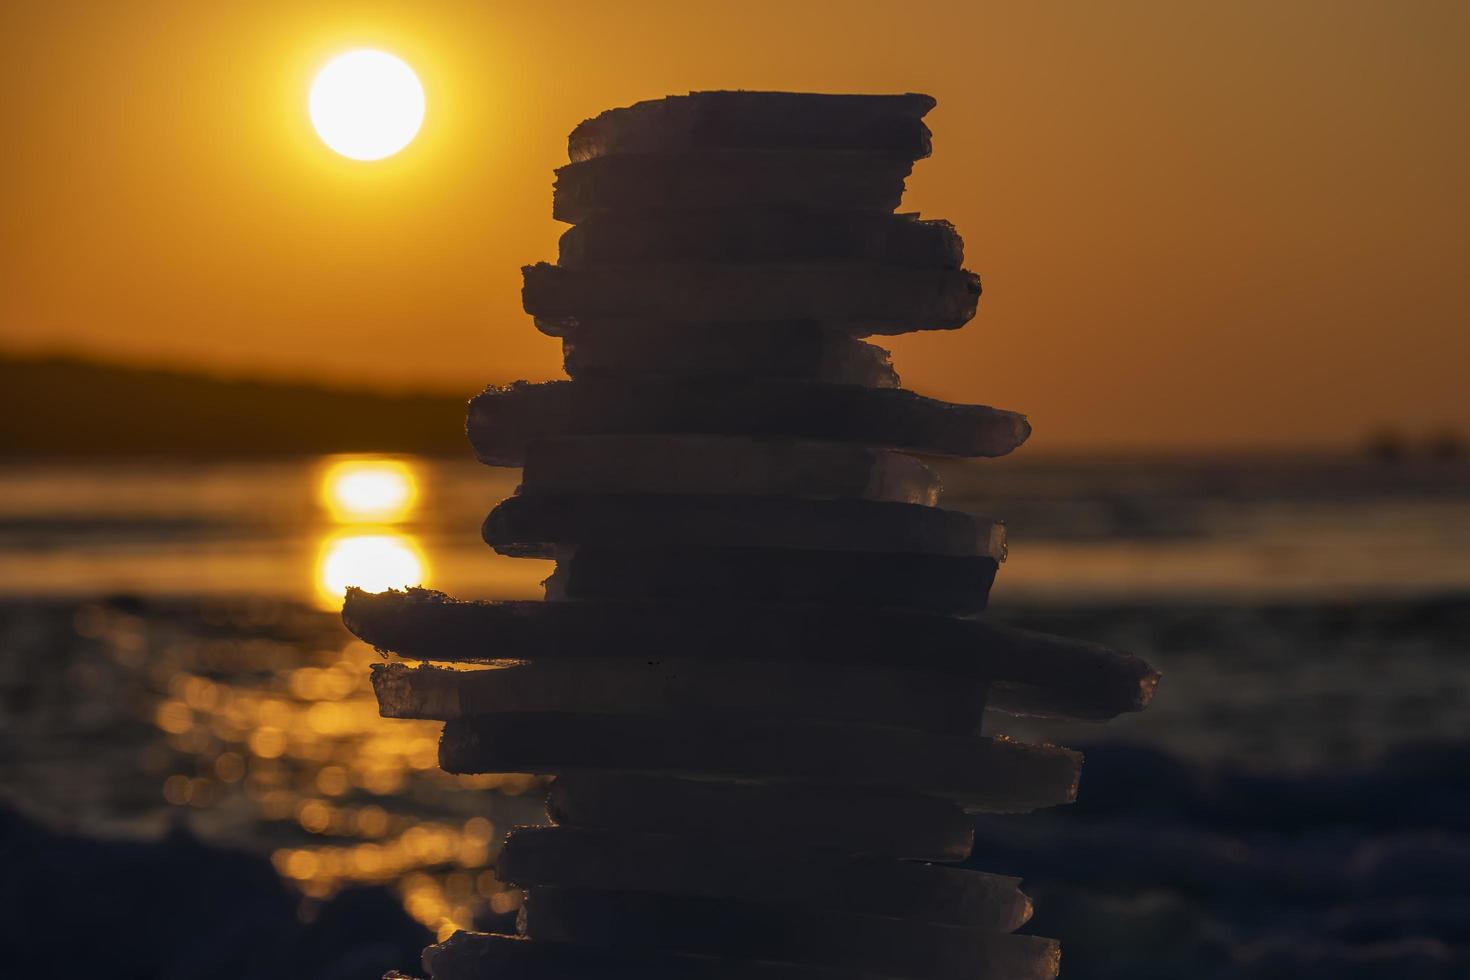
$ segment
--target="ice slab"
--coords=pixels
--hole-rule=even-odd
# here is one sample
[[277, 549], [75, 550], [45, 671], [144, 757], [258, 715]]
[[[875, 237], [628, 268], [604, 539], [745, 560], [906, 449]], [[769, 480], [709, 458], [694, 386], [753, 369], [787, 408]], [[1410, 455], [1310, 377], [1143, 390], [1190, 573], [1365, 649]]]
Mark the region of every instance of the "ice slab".
[[962, 269], [920, 269], [874, 263], [717, 264], [664, 262], [647, 264], [569, 268], [543, 263], [523, 267], [523, 307], [543, 330], [554, 334], [575, 331], [580, 323], [606, 319], [677, 322], [750, 322], [812, 320], [859, 335], [958, 329], [974, 318], [982, 290], [978, 275]]
[[787, 838], [757, 845], [704, 836], [579, 829], [567, 827], [520, 827], [510, 832], [498, 857], [498, 879], [523, 887], [543, 885], [570, 888], [674, 894], [805, 905], [898, 918], [908, 918], [998, 932], [1012, 932], [1030, 919], [1031, 905], [1019, 888], [1019, 879], [890, 858], [856, 858]]
[[503, 500], [487, 517], [482, 528], [483, 539], [502, 555], [554, 559], [558, 545], [738, 547], [917, 554], [1005, 559], [1005, 525], [966, 513], [916, 504], [840, 499], [825, 500], [716, 494], [616, 494], [523, 492]]
[[1035, 936], [1005, 934], [912, 920], [776, 904], [537, 886], [529, 890], [523, 912], [524, 933], [533, 939], [626, 949], [667, 949], [704, 955], [808, 962], [918, 980], [1047, 980], [1057, 975], [1060, 955], [1057, 941]]
[[879, 152], [909, 159], [919, 159], [930, 154], [930, 134], [922, 119], [936, 104], [932, 97], [920, 94], [866, 95], [739, 91], [704, 91], [638, 102], [630, 106], [607, 110], [575, 127], [567, 141], [570, 160], [583, 160], [606, 155], [737, 148], [788, 149], [831, 149]]
[[652, 832], [701, 835], [735, 844], [794, 845], [827, 849], [843, 854], [939, 861], [960, 861], [971, 853], [975, 820], [952, 802], [936, 798], [812, 784], [714, 781], [620, 772], [579, 771], [563, 774], [553, 782], [547, 798], [547, 814], [560, 825], [627, 833]]
[[948, 675], [857, 666], [839, 670], [811, 662], [744, 661], [677, 658], [640, 660], [598, 658], [595, 644], [586, 650], [587, 659], [516, 664], [480, 669], [455, 669], [425, 665], [412, 667], [399, 663], [373, 665], [372, 682], [383, 717], [445, 720], [504, 712], [548, 711], [665, 714], [704, 712], [735, 718], [785, 718], [875, 724], [959, 734], [978, 732], [987, 684], [983, 678], [960, 680]]
[[963, 737], [872, 726], [772, 721], [743, 721], [695, 715], [663, 716], [547, 712], [502, 714], [446, 722], [440, 748], [440, 766], [451, 773], [524, 773], [553, 775], [582, 769], [625, 770], [676, 775], [817, 782], [942, 797], [985, 812], [1023, 812], [1074, 800], [1082, 756], [1059, 746], [1026, 744], [1002, 737]]
[[558, 264], [564, 268], [670, 262], [770, 263], [811, 262], [860, 262], [909, 267], [959, 269], [963, 260], [963, 242], [951, 223], [941, 220], [919, 220], [915, 214], [821, 210], [808, 207], [727, 208], [692, 211], [659, 211], [594, 215], [564, 232], [559, 243]]
[[529, 443], [567, 435], [620, 434], [721, 435], [818, 441], [950, 456], [1002, 456], [1013, 450], [1028, 438], [1031, 428], [1024, 415], [987, 406], [946, 403], [905, 390], [753, 379], [733, 381], [717, 379], [646, 379], [638, 381], [591, 379], [491, 386], [470, 402], [466, 431], [480, 461], [491, 465], [520, 466]]
[[833, 444], [714, 436], [601, 435], [565, 437], [540, 441], [528, 447], [521, 487], [527, 492], [730, 494], [817, 499], [848, 498], [934, 506], [939, 502], [940, 482], [932, 470], [916, 458], [899, 452]]
[[602, 329], [603, 323], [580, 329], [563, 339], [564, 368], [572, 379], [603, 377], [636, 378], [661, 375], [728, 378], [757, 377], [896, 388], [900, 381], [886, 350], [812, 321], [778, 322], [740, 324], [618, 322], [616, 329]]
[[912, 162], [885, 154], [822, 150], [760, 150], [722, 149], [687, 153], [659, 153], [597, 157], [566, 165], [555, 170], [552, 216], [559, 221], [578, 223], [600, 213], [735, 207], [803, 207], [891, 212], [899, 205]]
[[424, 951], [424, 966], [435, 980], [643, 980], [886, 980], [881, 978], [840, 969], [785, 963], [760, 962], [642, 950], [615, 950], [565, 943], [533, 942], [522, 937], [461, 931]]
[[620, 548], [588, 545], [558, 550], [556, 569], [545, 582], [547, 599], [601, 599], [703, 602], [714, 600], [773, 603], [829, 603], [842, 608], [869, 607], [913, 609], [952, 614], [972, 614], [984, 610], [999, 566], [992, 557], [755, 548], [673, 547]]
[[373, 594], [351, 589], [343, 613], [349, 629], [369, 643], [409, 659], [474, 662], [505, 660], [563, 661], [595, 655], [636, 661], [685, 656], [763, 661], [805, 660], [832, 670], [868, 665], [992, 679], [986, 706], [1014, 713], [1098, 721], [1148, 706], [1160, 674], [1136, 655], [1097, 644], [998, 626], [974, 619], [894, 609], [740, 602], [714, 597], [702, 602], [596, 601], [565, 602], [461, 602], [427, 590]]

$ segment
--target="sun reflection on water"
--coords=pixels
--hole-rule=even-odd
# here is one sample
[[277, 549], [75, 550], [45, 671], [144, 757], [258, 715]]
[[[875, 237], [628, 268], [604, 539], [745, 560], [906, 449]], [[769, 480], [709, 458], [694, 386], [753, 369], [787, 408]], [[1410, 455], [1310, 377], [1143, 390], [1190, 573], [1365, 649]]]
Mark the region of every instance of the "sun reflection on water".
[[[407, 912], [440, 936], [515, 912], [521, 894], [498, 881], [492, 867], [507, 823], [539, 820], [534, 797], [517, 799], [539, 782], [523, 775], [457, 776], [438, 769], [438, 723], [381, 720], [368, 678], [378, 652], [345, 634], [338, 618], [288, 603], [255, 599], [207, 605], [197, 616], [135, 614], [99, 606], [87, 607], [75, 623], [78, 634], [104, 646], [118, 669], [144, 687], [137, 702], [152, 723], [154, 748], [138, 753], [148, 777], [157, 780], [159, 804], [189, 811], [201, 826], [225, 834], [249, 827], [247, 842], [269, 841], [272, 864], [309, 902], [329, 898], [344, 886], [359, 883], [395, 888]], [[323, 512], [310, 592], [318, 609], [335, 613], [349, 584], [374, 590], [425, 584], [430, 568], [413, 528], [422, 486], [420, 467], [397, 457], [333, 458], [317, 469], [313, 485]]]
[[413, 538], [405, 534], [382, 531], [363, 532], [349, 529], [330, 535], [324, 540], [317, 563], [317, 599], [322, 608], [330, 610], [341, 609], [347, 586], [358, 586], [372, 592], [425, 584], [427, 576], [426, 561], [421, 548]]
[[319, 481], [319, 496], [327, 515], [339, 526], [323, 538], [314, 573], [316, 605], [325, 610], [340, 610], [347, 586], [358, 586], [373, 592], [426, 584], [429, 572], [424, 552], [413, 536], [395, 528], [384, 527], [408, 521], [418, 500], [421, 480], [416, 468], [405, 460], [388, 457], [350, 457], [332, 460], [323, 468]]
[[408, 461], [387, 457], [348, 457], [334, 460], [327, 464], [320, 480], [320, 495], [322, 503], [334, 520], [340, 523], [361, 522], [380, 524], [396, 523], [408, 517], [417, 501], [420, 479], [414, 467]]

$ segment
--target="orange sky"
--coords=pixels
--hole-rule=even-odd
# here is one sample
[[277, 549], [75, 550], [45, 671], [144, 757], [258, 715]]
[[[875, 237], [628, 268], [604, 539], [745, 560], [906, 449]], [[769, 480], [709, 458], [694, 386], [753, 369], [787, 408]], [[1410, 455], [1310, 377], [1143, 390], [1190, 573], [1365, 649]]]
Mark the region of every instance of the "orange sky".
[[[1459, 2], [857, 3], [364, 3], [9, 0], [0, 7], [0, 83], [6, 148], [0, 155], [0, 345], [314, 379], [472, 391], [485, 381], [559, 376], [559, 344], [537, 333], [519, 307], [519, 265], [555, 256], [550, 183], [572, 125], [601, 109], [667, 93], [733, 87], [836, 91], [923, 91], [935, 95], [935, 157], [918, 165], [904, 208], [955, 221], [986, 287], [978, 318], [963, 331], [897, 338], [892, 344], [905, 384], [927, 393], [1027, 411], [1035, 424], [1034, 449], [1278, 446], [1353, 441], [1378, 424], [1469, 429], [1470, 223], [1470, 6]], [[312, 72], [334, 53], [364, 44], [394, 51], [420, 72], [429, 109], [421, 137], [398, 157], [366, 165], [334, 156], [313, 135], [304, 107]]]

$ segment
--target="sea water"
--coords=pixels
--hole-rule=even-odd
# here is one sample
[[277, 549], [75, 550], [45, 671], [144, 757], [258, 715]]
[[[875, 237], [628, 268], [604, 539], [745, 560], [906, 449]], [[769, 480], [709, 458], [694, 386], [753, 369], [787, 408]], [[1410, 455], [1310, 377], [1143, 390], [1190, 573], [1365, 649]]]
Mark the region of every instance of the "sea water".
[[[535, 781], [525, 777], [453, 777], [437, 770], [435, 724], [378, 719], [366, 676], [378, 654], [346, 634], [336, 615], [342, 587], [422, 584], [469, 598], [537, 598], [550, 563], [497, 557], [479, 538], [479, 525], [494, 503], [515, 491], [517, 473], [443, 459], [331, 457], [247, 462], [55, 461], [0, 465], [0, 798], [48, 825], [87, 834], [152, 836], [179, 820], [206, 838], [264, 853], [309, 901], [356, 882], [393, 887], [411, 914], [439, 934], [512, 912], [518, 897], [491, 873], [497, 843], [508, 825], [540, 819]], [[1099, 726], [992, 717], [987, 729], [1089, 748], [1077, 821], [1043, 840], [1047, 854], [1102, 825], [1088, 822], [1108, 800], [1127, 837], [1144, 819], [1162, 823], [1195, 861], [1226, 847], [1269, 868], [1318, 850], [1278, 836], [1291, 821], [1326, 819], [1344, 867], [1397, 831], [1443, 835], [1440, 816], [1458, 806], [1442, 759], [1461, 759], [1470, 725], [1470, 464], [1454, 460], [1381, 462], [1347, 457], [1032, 459], [940, 464], [945, 504], [1007, 521], [1011, 549], [992, 596], [990, 618], [1129, 648], [1165, 673], [1151, 709]], [[1189, 912], [1200, 922], [1223, 916], [1242, 937], [1251, 929], [1207, 902]], [[1231, 834], [1274, 827], [1270, 841], [1219, 838], [1221, 813]], [[1162, 869], [1137, 887], [1178, 892]], [[991, 866], [1004, 870], [1005, 851], [992, 841]], [[1020, 854], [1016, 871], [1038, 866], [1036, 854]]]

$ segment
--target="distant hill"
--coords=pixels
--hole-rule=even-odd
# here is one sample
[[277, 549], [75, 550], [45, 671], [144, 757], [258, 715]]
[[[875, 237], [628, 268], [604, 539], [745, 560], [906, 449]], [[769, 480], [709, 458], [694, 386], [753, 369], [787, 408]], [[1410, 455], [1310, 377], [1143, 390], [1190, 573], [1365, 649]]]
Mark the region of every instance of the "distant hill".
[[466, 397], [426, 394], [394, 395], [361, 390], [342, 390], [291, 383], [222, 379], [176, 371], [119, 366], [63, 357], [0, 356], [0, 410], [5, 421], [0, 433], [0, 456], [100, 455], [249, 456], [336, 452], [408, 452], [426, 454], [468, 454], [464, 432]]

